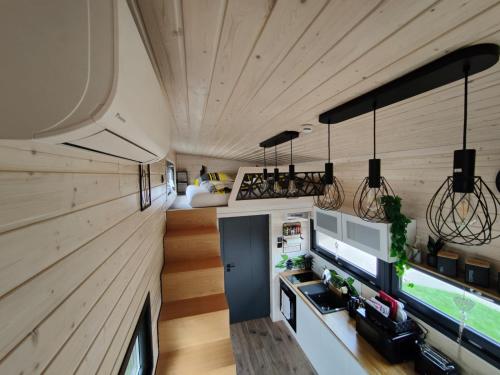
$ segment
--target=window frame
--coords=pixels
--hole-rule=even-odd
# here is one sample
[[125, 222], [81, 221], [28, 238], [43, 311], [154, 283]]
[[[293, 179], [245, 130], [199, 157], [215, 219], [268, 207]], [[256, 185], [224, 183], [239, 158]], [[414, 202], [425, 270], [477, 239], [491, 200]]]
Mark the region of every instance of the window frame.
[[151, 313], [150, 296], [149, 292], [146, 298], [140, 315], [138, 319], [132, 336], [129, 343], [118, 374], [120, 375], [124, 375], [131, 357], [136, 339], [138, 339], [139, 345], [139, 355], [140, 359], [144, 359], [143, 367], [141, 369], [141, 375], [150, 375], [154, 373], [153, 363], [154, 364], [153, 352], [152, 335]]
[[377, 275], [375, 276], [351, 263], [347, 260], [336, 257], [327, 250], [316, 244], [316, 231], [314, 228], [314, 220], [310, 219], [311, 237], [311, 243], [310, 247], [312, 252], [350, 275], [362, 283], [369, 286], [376, 291], [390, 287], [390, 271], [391, 265], [377, 258]]
[[[422, 301], [401, 290], [401, 285], [400, 280], [393, 267], [392, 272], [390, 293], [400, 301], [405, 304], [405, 310], [452, 340], [457, 341], [458, 335], [459, 323], [437, 309], [433, 308]], [[462, 335], [462, 340], [461, 345], [479, 357], [497, 368], [500, 368], [500, 346], [496, 344], [492, 341], [475, 332], [466, 325]], [[411, 267], [416, 270], [425, 274], [438, 280], [459, 288], [464, 288], [464, 285], [452, 281], [418, 267]]]

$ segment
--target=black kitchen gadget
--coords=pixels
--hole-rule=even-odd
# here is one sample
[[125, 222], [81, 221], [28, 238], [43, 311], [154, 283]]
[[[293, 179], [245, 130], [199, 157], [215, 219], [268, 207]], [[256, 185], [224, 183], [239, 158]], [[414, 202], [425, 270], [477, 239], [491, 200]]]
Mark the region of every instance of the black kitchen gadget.
[[400, 363], [414, 358], [415, 354], [415, 343], [419, 336], [418, 330], [412, 330], [397, 334], [394, 334], [378, 325], [366, 316], [365, 309], [361, 308], [356, 311], [356, 331], [365, 339], [383, 356], [391, 363]]
[[416, 344], [415, 370], [418, 374], [425, 375], [454, 375], [458, 374], [458, 370], [457, 365], [442, 353], [433, 347], [423, 342]]
[[453, 252], [449, 251], [440, 251], [437, 255], [437, 268], [438, 272], [444, 275], [452, 277], [456, 277], [457, 275], [458, 263], [459, 255]]
[[489, 286], [489, 279], [490, 263], [476, 258], [467, 258], [465, 262], [465, 282], [488, 288]]

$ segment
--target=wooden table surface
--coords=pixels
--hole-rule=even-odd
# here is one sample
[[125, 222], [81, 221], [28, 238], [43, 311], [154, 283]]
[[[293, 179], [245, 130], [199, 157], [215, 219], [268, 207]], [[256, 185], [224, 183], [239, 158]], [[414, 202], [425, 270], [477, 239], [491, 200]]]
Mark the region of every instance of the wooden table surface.
[[323, 323], [340, 341], [369, 374], [378, 375], [391, 375], [416, 374], [413, 361], [406, 362], [399, 364], [391, 364], [368, 343], [364, 338], [357, 334], [355, 324], [355, 320], [350, 318], [347, 311], [341, 311], [323, 315], [318, 311], [302, 293], [298, 290], [298, 286], [313, 284], [321, 282], [318, 280], [297, 284], [292, 284], [286, 277], [290, 275], [306, 272], [302, 270], [296, 271], [285, 271], [280, 274], [280, 279], [284, 281], [289, 287], [293, 289], [297, 296], [303, 300], [306, 304], [317, 316]]

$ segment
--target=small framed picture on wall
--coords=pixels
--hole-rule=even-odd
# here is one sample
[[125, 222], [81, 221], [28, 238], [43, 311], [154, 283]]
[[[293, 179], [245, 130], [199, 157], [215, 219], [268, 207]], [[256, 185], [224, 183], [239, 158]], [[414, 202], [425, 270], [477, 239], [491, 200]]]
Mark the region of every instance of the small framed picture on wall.
[[139, 174], [140, 196], [140, 200], [141, 212], [147, 208], [151, 205], [151, 190], [150, 169], [150, 165], [139, 164]]

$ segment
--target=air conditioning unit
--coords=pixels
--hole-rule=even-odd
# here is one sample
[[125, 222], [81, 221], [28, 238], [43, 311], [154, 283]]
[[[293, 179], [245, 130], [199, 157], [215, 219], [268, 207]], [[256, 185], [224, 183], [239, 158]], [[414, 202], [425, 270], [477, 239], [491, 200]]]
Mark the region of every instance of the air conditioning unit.
[[2, 56], [0, 110], [2, 114], [1, 139], [32, 139], [42, 142], [67, 145], [111, 155], [138, 162], [149, 163], [163, 158], [168, 151], [171, 125], [173, 121], [166, 98], [160, 86], [129, 7], [125, 0], [81, 0], [75, 1], [53, 0], [48, 2], [32, 1], [14, 1], [6, 2], [0, 6], [0, 29], [2, 37]]

